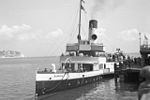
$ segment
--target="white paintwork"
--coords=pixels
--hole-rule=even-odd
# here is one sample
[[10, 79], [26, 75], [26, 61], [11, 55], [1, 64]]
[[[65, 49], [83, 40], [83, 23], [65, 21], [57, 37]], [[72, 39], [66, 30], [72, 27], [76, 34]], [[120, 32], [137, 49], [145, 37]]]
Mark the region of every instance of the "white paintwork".
[[94, 71], [99, 70], [99, 64], [94, 64], [93, 69]]
[[[77, 72], [61, 73], [56, 73], [58, 72], [54, 73], [36, 73], [36, 81], [49, 81], [60, 80], [64, 80], [68, 79], [68, 80], [72, 79], [76, 79], [83, 78], [83, 75], [85, 79], [86, 78], [95, 76], [102, 75], [108, 73], [108, 74], [110, 73], [114, 73], [114, 62], [106, 62], [106, 58], [104, 57], [98, 57], [94, 58], [93, 56], [94, 61], [93, 59], [92, 61], [92, 57], [91, 59], [90, 57], [91, 61], [89, 60], [88, 62], [83, 60], [83, 58], [81, 62], [76, 60], [77, 61], [71, 61], [71, 63], [75, 63], [75, 69], [79, 68], [78, 67], [78, 64], [93, 64], [93, 71], [83, 72]], [[66, 59], [65, 62], [67, 61]], [[105, 69], [104, 67], [105, 64]], [[68, 57], [67, 59], [69, 59]], [[102, 64], [102, 68], [101, 66]]]
[[106, 64], [106, 68], [109, 68], [110, 70], [110, 72], [114, 72], [114, 62], [107, 62]]
[[103, 70], [99, 70], [97, 71], [84, 72], [78, 73], [44, 73], [46, 74], [42, 73], [43, 74], [37, 73], [36, 76], [36, 81], [48, 81], [59, 80], [74, 79], [83, 78], [84, 75], [84, 78], [91, 77], [99, 75], [102, 75], [103, 74]]
[[53, 67], [52, 72], [56, 73], [57, 72], [56, 67], [56, 65], [54, 64], [52, 64], [52, 69]]
[[104, 57], [99, 57], [98, 60], [99, 63], [106, 63], [106, 58]]

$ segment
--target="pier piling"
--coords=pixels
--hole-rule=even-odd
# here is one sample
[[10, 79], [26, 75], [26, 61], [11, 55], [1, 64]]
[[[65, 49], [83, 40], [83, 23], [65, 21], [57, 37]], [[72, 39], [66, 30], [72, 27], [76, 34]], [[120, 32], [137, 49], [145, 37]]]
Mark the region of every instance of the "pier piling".
[[138, 91], [138, 100], [150, 100], [150, 66], [147, 66], [143, 68], [142, 69], [140, 73], [141, 76], [145, 78], [145, 81], [140, 84]]

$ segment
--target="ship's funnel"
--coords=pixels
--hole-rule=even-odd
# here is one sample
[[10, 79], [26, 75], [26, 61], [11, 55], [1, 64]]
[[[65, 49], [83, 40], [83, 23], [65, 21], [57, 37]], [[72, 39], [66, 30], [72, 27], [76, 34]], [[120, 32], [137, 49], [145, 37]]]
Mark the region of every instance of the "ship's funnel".
[[98, 24], [97, 20], [90, 20], [89, 23], [89, 35], [88, 39], [89, 41], [92, 40], [96, 40], [97, 38], [97, 34], [96, 36], [95, 32], [97, 28], [97, 24], [98, 26], [97, 22]]
[[98, 24], [97, 20], [90, 20], [89, 23], [89, 28], [97, 28], [97, 22]]

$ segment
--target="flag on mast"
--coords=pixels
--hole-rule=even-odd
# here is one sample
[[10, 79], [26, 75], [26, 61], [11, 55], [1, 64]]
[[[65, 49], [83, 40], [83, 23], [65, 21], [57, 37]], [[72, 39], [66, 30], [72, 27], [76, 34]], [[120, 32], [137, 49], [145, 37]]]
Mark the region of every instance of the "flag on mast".
[[[86, 14], [86, 11], [84, 7], [83, 7], [81, 2], [81, 11], [82, 9]], [[83, 0], [80, 1], [82, 2], [85, 3], [85, 1]]]
[[84, 0], [80, 0], [84, 3], [86, 2]]
[[82, 5], [81, 6], [81, 10], [83, 10], [86, 14], [86, 11]]

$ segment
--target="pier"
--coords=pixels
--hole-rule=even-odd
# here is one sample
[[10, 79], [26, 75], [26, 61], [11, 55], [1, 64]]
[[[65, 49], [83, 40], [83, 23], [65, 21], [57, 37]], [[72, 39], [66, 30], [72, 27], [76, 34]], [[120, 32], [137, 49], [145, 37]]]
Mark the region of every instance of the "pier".
[[148, 45], [148, 41], [146, 38], [145, 43], [145, 44], [140, 46], [140, 51], [142, 58], [142, 66], [146, 66], [143, 68], [142, 69], [140, 75], [145, 78], [145, 81], [140, 84], [138, 92], [138, 99], [141, 100], [149, 100], [150, 96], [150, 45]]
[[[141, 68], [125, 68], [127, 69], [122, 69], [121, 72], [123, 76], [124, 74], [124, 82], [141, 82], [143, 80], [140, 76], [140, 74]], [[120, 78], [121, 78], [121, 77], [120, 76]]]
[[140, 49], [141, 59], [140, 57], [137, 61], [135, 60], [134, 62], [129, 60], [125, 60], [123, 63], [119, 62], [118, 63], [117, 65], [116, 63], [115, 70], [115, 80], [117, 83], [119, 79], [121, 83], [122, 82], [126, 82], [137, 83], [139, 84], [138, 93], [138, 100], [149, 100], [150, 96], [150, 44], [149, 46], [147, 41], [146, 44], [140, 45]]
[[[123, 68], [119, 68], [115, 69], [115, 80], [118, 81], [119, 80], [121, 82], [126, 82], [139, 83], [145, 80], [144, 78], [140, 76], [140, 73], [142, 69], [143, 68], [138, 65], [134, 65], [132, 66], [131, 64], [131, 67], [127, 67], [127, 65], [123, 65]], [[119, 67], [121, 67], [120, 65]]]
[[119, 77], [120, 81], [125, 82], [137, 82], [139, 83], [144, 81], [146, 79], [142, 77], [141, 77], [140, 73], [143, 68], [144, 67], [150, 65], [150, 45], [148, 45], [148, 40], [145, 40], [144, 45], [143, 43], [142, 46], [140, 42], [140, 51], [141, 57], [139, 58], [129, 59], [131, 58], [122, 61], [122, 64], [120, 60], [120, 62], [117, 62], [120, 64], [116, 65], [115, 72], [115, 78], [118, 79]]

